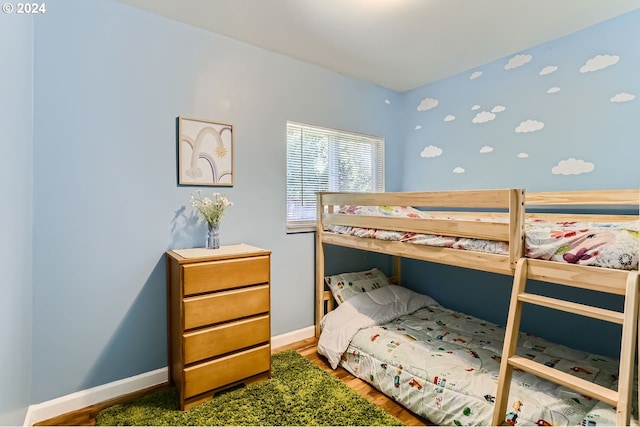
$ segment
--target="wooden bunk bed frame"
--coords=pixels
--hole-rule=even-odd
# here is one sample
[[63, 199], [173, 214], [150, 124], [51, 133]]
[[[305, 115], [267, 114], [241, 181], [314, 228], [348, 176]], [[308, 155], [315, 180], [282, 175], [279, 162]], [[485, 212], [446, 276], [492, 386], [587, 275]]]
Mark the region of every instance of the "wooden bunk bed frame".
[[[635, 354], [638, 330], [638, 296], [640, 281], [637, 270], [627, 271], [524, 258], [525, 217], [543, 218], [555, 221], [620, 221], [636, 219], [637, 215], [568, 214], [528, 213], [526, 208], [602, 206], [617, 208], [640, 207], [640, 190], [612, 190], [526, 193], [521, 189], [434, 192], [362, 193], [318, 193], [317, 202], [316, 269], [316, 337], [320, 335], [320, 322], [325, 313], [334, 309], [333, 297], [324, 285], [324, 245], [329, 244], [394, 255], [394, 282], [400, 283], [400, 259], [404, 257], [514, 276], [493, 421], [493, 425], [500, 425], [504, 421], [511, 377], [514, 368], [518, 368], [602, 401], [616, 407], [616, 421], [618, 425], [629, 425]], [[622, 334], [618, 391], [610, 390], [536, 363], [515, 355], [523, 303], [530, 303], [623, 325]], [[502, 255], [356, 237], [327, 232], [329, 225], [338, 225], [474, 238], [509, 242], [509, 255]], [[537, 295], [524, 292], [528, 279], [625, 296], [624, 312], [617, 312]], [[470, 221], [372, 216], [344, 215], [338, 213], [339, 208], [346, 205], [377, 206], [410, 206], [420, 208], [434, 208], [441, 214], [451, 214], [441, 209], [471, 209], [476, 211], [469, 213], [456, 211], [456, 217], [468, 216]], [[507, 222], [475, 221], [479, 211], [509, 218]]]
[[[637, 271], [615, 270], [600, 267], [580, 266], [549, 261], [521, 258], [518, 262], [514, 277], [514, 282], [507, 321], [492, 425], [498, 425], [503, 422], [506, 411], [513, 369], [520, 369], [606, 403], [616, 408], [616, 425], [623, 426], [630, 425], [630, 411], [633, 386], [635, 352], [638, 317], [638, 289], [640, 284]], [[521, 317], [524, 302], [622, 325], [622, 332], [618, 378], [618, 390], [613, 390], [554, 369], [515, 354]], [[524, 292], [528, 279], [624, 296], [624, 310], [620, 312]]]
[[[400, 258], [404, 257], [511, 275], [518, 259], [522, 256], [524, 240], [524, 190], [518, 189], [498, 190], [439, 192], [336, 193], [330, 192], [317, 193], [316, 266], [316, 336], [320, 335], [320, 321], [323, 315], [334, 308], [332, 294], [324, 288], [324, 244], [330, 244], [392, 255], [396, 256], [394, 281], [400, 281]], [[464, 237], [470, 237], [509, 242], [510, 256], [472, 251], [467, 251], [363, 238], [326, 232], [328, 225], [339, 225], [436, 234]], [[439, 209], [490, 209], [494, 212], [502, 212], [510, 218], [508, 222], [449, 221], [445, 220], [344, 215], [337, 213], [340, 206], [346, 205], [379, 206], [379, 205], [424, 207]]]

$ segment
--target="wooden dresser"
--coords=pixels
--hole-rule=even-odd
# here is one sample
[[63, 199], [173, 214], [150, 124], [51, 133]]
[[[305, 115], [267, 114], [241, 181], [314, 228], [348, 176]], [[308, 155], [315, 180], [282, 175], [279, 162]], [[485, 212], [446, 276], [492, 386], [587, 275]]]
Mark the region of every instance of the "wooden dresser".
[[222, 246], [218, 249], [196, 249], [173, 250], [166, 252], [167, 265], [169, 373], [169, 382], [177, 387], [179, 395], [180, 409], [184, 410], [209, 400], [217, 391], [243, 383], [248, 383], [271, 378], [270, 317], [270, 251], [244, 244]]

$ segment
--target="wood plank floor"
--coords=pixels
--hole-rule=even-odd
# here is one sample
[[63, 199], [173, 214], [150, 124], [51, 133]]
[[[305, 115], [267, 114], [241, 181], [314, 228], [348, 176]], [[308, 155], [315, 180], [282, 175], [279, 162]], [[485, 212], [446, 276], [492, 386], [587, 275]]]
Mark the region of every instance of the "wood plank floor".
[[[407, 426], [417, 426], [430, 425], [428, 421], [412, 413], [365, 382], [355, 377], [340, 367], [334, 371], [323, 357], [319, 356], [317, 352], [317, 338], [312, 338], [272, 350], [273, 353], [289, 349], [293, 349], [315, 364], [336, 377], [364, 397], [395, 417]], [[36, 423], [35, 426], [94, 426], [96, 422], [96, 416], [102, 410], [108, 407], [143, 395], [161, 390], [169, 385], [160, 385], [155, 387], [122, 396], [46, 420]]]

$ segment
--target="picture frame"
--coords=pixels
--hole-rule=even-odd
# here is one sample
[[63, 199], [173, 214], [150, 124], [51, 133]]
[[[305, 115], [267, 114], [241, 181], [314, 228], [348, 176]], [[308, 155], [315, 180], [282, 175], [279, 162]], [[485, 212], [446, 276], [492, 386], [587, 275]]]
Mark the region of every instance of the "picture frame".
[[183, 185], [208, 186], [234, 186], [234, 142], [233, 125], [226, 123], [191, 117], [178, 116], [178, 184]]

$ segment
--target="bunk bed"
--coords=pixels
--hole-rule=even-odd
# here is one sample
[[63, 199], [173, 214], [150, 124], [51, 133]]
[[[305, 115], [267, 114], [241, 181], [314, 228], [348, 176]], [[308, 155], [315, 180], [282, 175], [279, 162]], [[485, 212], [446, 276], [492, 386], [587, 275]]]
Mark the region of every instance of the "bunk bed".
[[[630, 421], [638, 313], [638, 190], [549, 193], [526, 193], [520, 189], [466, 191], [386, 193], [318, 193], [316, 260], [316, 333], [319, 338], [318, 349], [334, 368], [339, 364], [415, 412], [437, 424], [499, 424], [536, 423], [540, 425], [582, 423], [586, 425], [609, 424], [628, 425]], [[405, 257], [514, 276], [512, 294], [506, 328], [444, 307], [430, 298], [391, 284], [400, 282], [400, 258]], [[523, 304], [535, 304], [622, 325], [620, 360], [616, 360], [566, 348], [518, 331]], [[376, 269], [354, 275], [324, 276], [324, 245], [328, 244], [394, 255], [394, 274], [388, 282]], [[528, 293], [525, 288], [529, 279], [624, 296], [624, 311], [618, 312]], [[548, 213], [543, 210], [584, 207], [596, 208], [594, 214]], [[346, 293], [347, 282], [362, 279], [364, 292]], [[627, 208], [624, 215], [603, 214], [604, 208]], [[564, 237], [580, 241], [580, 247], [574, 250], [571, 243], [558, 244]], [[623, 242], [613, 237], [620, 231]], [[351, 299], [345, 304], [342, 295]]]

